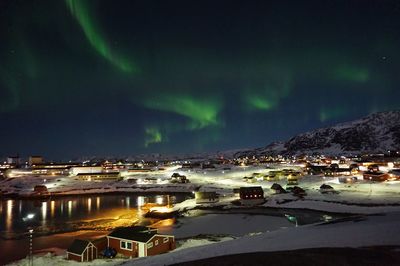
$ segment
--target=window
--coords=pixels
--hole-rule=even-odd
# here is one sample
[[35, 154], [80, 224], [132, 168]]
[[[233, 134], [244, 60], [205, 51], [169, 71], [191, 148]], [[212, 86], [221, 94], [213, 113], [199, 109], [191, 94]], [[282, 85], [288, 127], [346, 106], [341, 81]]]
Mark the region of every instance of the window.
[[164, 243], [168, 242], [169, 241], [168, 237], [164, 237], [163, 242]]
[[155, 245], [157, 246], [159, 242], [158, 240], [155, 240]]
[[125, 241], [121, 241], [120, 244], [121, 249], [132, 250], [132, 243], [130, 242]]
[[149, 249], [153, 247], [153, 243], [151, 242], [147, 244], [147, 249]]

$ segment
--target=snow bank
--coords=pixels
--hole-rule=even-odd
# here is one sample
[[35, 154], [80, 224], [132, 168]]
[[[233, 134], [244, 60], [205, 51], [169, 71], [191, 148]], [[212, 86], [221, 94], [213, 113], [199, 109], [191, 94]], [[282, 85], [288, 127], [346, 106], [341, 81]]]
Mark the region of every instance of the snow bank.
[[144, 265], [148, 266], [155, 265], [168, 265], [181, 262], [201, 259], [231, 254], [268, 251], [290, 250], [307, 248], [330, 247], [355, 247], [389, 245], [400, 245], [400, 228], [398, 225], [400, 221], [400, 212], [388, 214], [384, 216], [371, 216], [361, 221], [352, 221], [340, 223], [331, 223], [288, 228], [252, 236], [248, 236], [237, 239], [209, 245], [179, 250], [169, 253], [151, 257], [136, 259], [125, 263], [124, 265]]
[[[33, 265], [48, 266], [55, 266], [53, 265], [62, 266], [68, 266], [77, 265], [78, 263], [74, 261], [70, 260], [66, 260], [64, 256], [57, 256], [51, 253], [49, 253], [40, 256], [36, 255], [33, 258]], [[127, 259], [113, 258], [115, 259], [97, 259], [91, 262], [80, 262], [79, 265], [81, 266], [85, 266], [108, 265], [119, 265], [122, 263], [127, 261]], [[7, 265], [11, 266], [27, 266], [31, 265], [28, 258], [26, 258], [13, 263]]]

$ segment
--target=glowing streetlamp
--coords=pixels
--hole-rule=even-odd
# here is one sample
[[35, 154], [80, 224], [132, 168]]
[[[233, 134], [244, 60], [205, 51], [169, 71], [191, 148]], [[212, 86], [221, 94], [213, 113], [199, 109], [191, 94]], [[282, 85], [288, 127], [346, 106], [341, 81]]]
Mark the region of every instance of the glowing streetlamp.
[[29, 229], [29, 265], [33, 266], [33, 229]]
[[[34, 266], [33, 265], [33, 234], [34, 230], [30, 227], [28, 227], [29, 237], [29, 258], [28, 256], [29, 261], [28, 265]], [[32, 220], [35, 216], [35, 214], [31, 213], [30, 213], [23, 217], [23, 221], [26, 222], [28, 222]]]
[[285, 215], [285, 216], [290, 222], [295, 223], [296, 228], [298, 226], [298, 222], [296, 217], [292, 215], [286, 214]]

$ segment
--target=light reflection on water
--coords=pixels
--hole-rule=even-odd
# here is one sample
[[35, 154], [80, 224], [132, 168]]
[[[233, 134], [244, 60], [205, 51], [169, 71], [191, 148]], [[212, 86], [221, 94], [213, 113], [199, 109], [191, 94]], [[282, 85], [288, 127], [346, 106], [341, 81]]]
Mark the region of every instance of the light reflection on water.
[[91, 198], [88, 198], [87, 201], [87, 208], [89, 214], [91, 211]]
[[71, 217], [72, 213], [72, 201], [70, 201], [72, 200], [68, 201], [68, 217]]
[[6, 221], [6, 228], [8, 231], [11, 230], [12, 221], [13, 215], [12, 217], [13, 204], [13, 200], [8, 200], [7, 203]]
[[96, 207], [98, 211], [100, 208], [100, 197], [96, 197]]
[[55, 202], [53, 199], [50, 203], [50, 214], [52, 219], [54, 218], [55, 210]]
[[42, 214], [42, 222], [44, 226], [46, 224], [47, 212], [47, 202], [42, 202], [41, 212]]
[[[81, 196], [57, 198], [50, 199], [46, 201], [30, 200], [6, 200], [0, 202], [0, 236], [8, 238], [25, 232], [29, 226], [40, 227], [44, 231], [57, 231], [68, 230], [67, 226], [83, 222], [112, 219], [123, 217], [134, 222], [140, 220], [144, 212], [141, 208], [147, 204], [167, 204], [171, 199], [171, 203], [181, 202], [186, 199], [189, 195], [178, 195], [170, 196], [168, 201], [166, 195], [139, 196], [135, 195], [107, 195], [92, 197], [94, 196]], [[28, 214], [34, 215], [32, 219], [26, 219]]]

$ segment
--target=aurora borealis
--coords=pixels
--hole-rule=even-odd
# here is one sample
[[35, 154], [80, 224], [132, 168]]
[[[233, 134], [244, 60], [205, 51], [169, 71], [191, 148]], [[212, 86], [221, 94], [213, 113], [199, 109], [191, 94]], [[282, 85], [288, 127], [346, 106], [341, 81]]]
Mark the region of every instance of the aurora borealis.
[[90, 155], [107, 156], [121, 156], [142, 153], [178, 153], [210, 151], [264, 146], [273, 141], [282, 140], [304, 131], [353, 119], [374, 112], [399, 108], [400, 61], [400, 2], [395, 0], [289, 1], [165, 1], [48, 0], [37, 1], [8, 0], [0, 2], [0, 112], [2, 136], [0, 143], [2, 157], [18, 153], [22, 155], [41, 154], [46, 157], [65, 158]]

